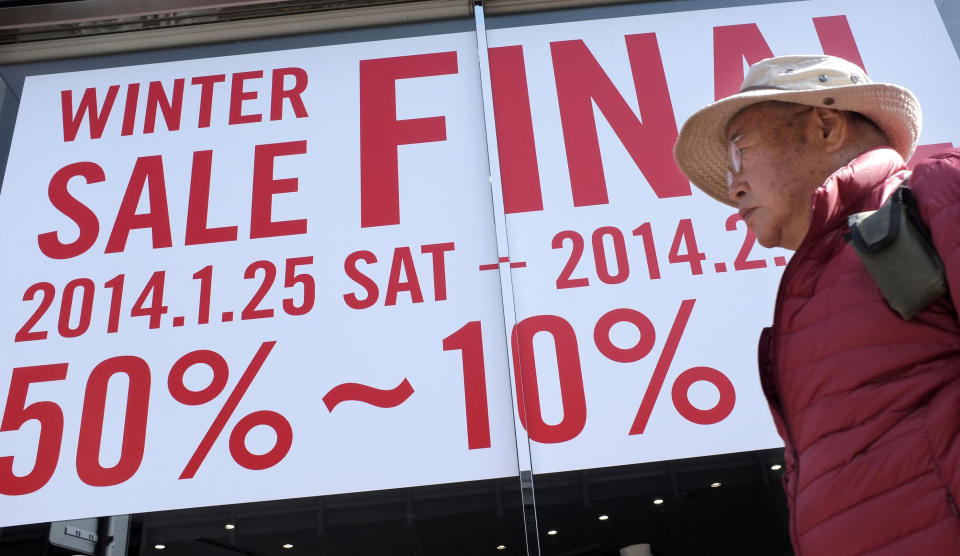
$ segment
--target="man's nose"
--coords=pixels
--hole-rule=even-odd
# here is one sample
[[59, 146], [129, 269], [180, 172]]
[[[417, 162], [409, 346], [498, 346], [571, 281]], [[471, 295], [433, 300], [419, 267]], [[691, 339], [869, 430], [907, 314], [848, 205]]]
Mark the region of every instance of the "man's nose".
[[731, 180], [728, 186], [727, 191], [728, 198], [734, 203], [738, 203], [741, 198], [746, 194], [749, 187], [747, 182], [742, 175], [731, 175]]

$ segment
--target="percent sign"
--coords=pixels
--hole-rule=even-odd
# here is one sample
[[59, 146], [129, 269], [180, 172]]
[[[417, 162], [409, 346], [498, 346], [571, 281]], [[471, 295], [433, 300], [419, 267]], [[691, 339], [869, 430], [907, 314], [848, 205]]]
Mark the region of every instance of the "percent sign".
[[[736, 399], [735, 389], [729, 378], [715, 368], [699, 366], [682, 371], [672, 385], [672, 399], [675, 407], [682, 417], [696, 424], [708, 425], [721, 421], [732, 412]], [[630, 309], [616, 309], [603, 315], [598, 321], [594, 330], [594, 340], [600, 352], [607, 358], [617, 362], [629, 363], [638, 361], [651, 352], [655, 342], [655, 332], [653, 324], [643, 313]], [[643, 434], [669, 370], [696, 300], [688, 299], [682, 301], [657, 362], [630, 430], [629, 435]], [[709, 409], [699, 409], [689, 402], [688, 393], [690, 386], [697, 381], [705, 381], [714, 385], [719, 392], [719, 399], [714, 407]], [[637, 327], [641, 337], [632, 348], [621, 348], [614, 345], [609, 336], [611, 328], [619, 322], [628, 322]]]
[[[278, 413], [271, 411], [256, 411], [245, 416], [234, 426], [229, 439], [229, 450], [235, 462], [248, 469], [257, 470], [269, 468], [281, 461], [287, 455], [292, 443], [292, 429], [288, 421]], [[200, 405], [210, 402], [225, 389], [229, 375], [228, 363], [218, 353], [208, 350], [196, 350], [181, 357], [173, 366], [168, 377], [168, 389], [175, 400], [186, 405]], [[180, 479], [193, 478], [216, 440], [220, 436], [228, 421], [276, 343], [269, 340], [261, 345], [209, 428], [181, 474]], [[255, 454], [246, 449], [245, 440], [250, 430], [262, 424], [273, 429], [277, 437], [274, 447], [264, 454]], [[213, 377], [209, 385], [198, 391], [188, 389], [184, 383], [184, 375], [189, 368], [198, 364], [205, 364], [213, 370]]]

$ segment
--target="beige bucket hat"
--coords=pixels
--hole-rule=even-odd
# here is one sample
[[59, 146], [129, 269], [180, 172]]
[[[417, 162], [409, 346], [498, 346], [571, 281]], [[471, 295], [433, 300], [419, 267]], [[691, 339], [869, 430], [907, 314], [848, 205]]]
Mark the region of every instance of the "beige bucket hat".
[[765, 59], [749, 68], [739, 92], [705, 107], [691, 116], [682, 127], [674, 149], [674, 156], [679, 168], [693, 184], [718, 201], [735, 207], [727, 195], [726, 173], [730, 166], [729, 143], [725, 135], [728, 122], [740, 111], [753, 104], [765, 101], [779, 101], [858, 112], [870, 119], [885, 133], [892, 147], [907, 161], [915, 149], [921, 129], [921, 110], [918, 100], [909, 90], [894, 84], [871, 82], [860, 67], [840, 58], [823, 55], [793, 55]]

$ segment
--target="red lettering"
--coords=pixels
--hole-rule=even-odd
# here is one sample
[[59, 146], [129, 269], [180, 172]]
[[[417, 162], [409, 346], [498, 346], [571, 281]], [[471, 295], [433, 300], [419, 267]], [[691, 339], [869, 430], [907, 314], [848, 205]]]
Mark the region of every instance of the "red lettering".
[[105, 173], [101, 167], [91, 162], [78, 162], [66, 166], [55, 173], [49, 184], [48, 195], [52, 205], [74, 222], [79, 227], [79, 235], [73, 242], [64, 243], [59, 240], [58, 233], [54, 231], [38, 234], [38, 245], [42, 253], [53, 259], [66, 259], [85, 253], [95, 242], [99, 232], [99, 223], [95, 213], [82, 203], [70, 195], [66, 185], [74, 177], [83, 177], [87, 184], [105, 182]]
[[497, 135], [497, 143], [503, 195], [504, 210], [507, 214], [542, 210], [543, 208], [532, 120], [522, 46], [510, 46], [489, 49], [490, 78]]
[[198, 128], [205, 128], [210, 126], [212, 109], [212, 103], [214, 84], [225, 81], [225, 74], [193, 77], [190, 84], [201, 86], [201, 95], [198, 120]]
[[[301, 118], [307, 117], [308, 115], [301, 97], [308, 84], [308, 74], [301, 68], [292, 67], [288, 68], [275, 69], [272, 74], [271, 121], [282, 119], [283, 105], [283, 100], [288, 99], [296, 117]], [[284, 90], [284, 79], [288, 74], [294, 77], [293, 88]]]
[[[419, 303], [423, 302], [423, 298], [417, 275], [413, 261], [411, 251], [409, 247], [398, 247], [395, 250], [385, 298], [385, 306], [396, 305], [397, 294], [401, 291], [408, 291], [411, 295], [411, 299], [413, 303]], [[400, 280], [400, 273], [402, 269], [407, 280], [402, 282]]]
[[552, 42], [551, 47], [561, 119], [574, 205], [579, 206], [606, 204], [608, 200], [593, 107], [595, 103], [658, 197], [663, 198], [691, 195], [690, 184], [673, 162], [672, 149], [678, 133], [655, 33], [627, 35], [625, 41], [633, 77], [642, 122], [626, 102], [582, 40]]
[[124, 115], [122, 125], [121, 136], [128, 136], [133, 134], [136, 117], [136, 112], [138, 104], [139, 89], [140, 87], [138, 83], [128, 84], [126, 99], [124, 107]]
[[257, 71], [240, 72], [232, 75], [230, 104], [229, 115], [229, 125], [260, 122], [262, 119], [262, 114], [252, 114], [244, 115], [242, 112], [242, 104], [244, 101], [256, 99], [259, 94], [255, 91], [245, 91], [243, 87], [246, 80], [253, 79], [262, 78], [264, 72], [259, 70]]
[[[123, 252], [129, 233], [132, 229], [151, 228], [152, 244], [154, 249], [172, 246], [170, 226], [162, 159], [161, 155], [139, 157], [135, 164], [112, 230], [106, 246], [105, 253]], [[146, 185], [150, 210], [142, 214], [136, 214], [136, 210]]]
[[826, 54], [843, 58], [857, 65], [865, 71], [865, 66], [854, 38], [847, 18], [843, 15], [813, 18], [813, 22], [824, 52]]
[[185, 79], [180, 78], [175, 80], [172, 99], [167, 96], [161, 81], [154, 81], [149, 84], [146, 102], [146, 112], [144, 126], [144, 134], [153, 133], [155, 128], [157, 109], [161, 110], [168, 131], [179, 131], [180, 125]]
[[272, 206], [273, 196], [277, 194], [296, 192], [298, 188], [298, 178], [274, 179], [274, 162], [277, 157], [306, 153], [307, 145], [305, 140], [289, 142], [259, 145], [255, 147], [254, 161], [250, 235], [251, 239], [256, 238], [303, 234], [307, 232], [307, 219], [280, 221], [272, 221]]
[[718, 100], [739, 92], [745, 75], [744, 64], [745, 59], [748, 66], [774, 56], [756, 24], [752, 23], [739, 25], [719, 26], [714, 28], [714, 71], [715, 99]]
[[211, 176], [212, 156], [212, 150], [194, 152], [186, 223], [185, 240], [185, 245], [191, 245], [220, 242], [233, 241], [237, 239], [237, 226], [213, 228], [207, 228]]
[[111, 85], [108, 89], [103, 105], [98, 110], [96, 89], [91, 87], [85, 90], [76, 112], [73, 111], [72, 90], [61, 90], [62, 115], [64, 142], [74, 141], [84, 118], [89, 119], [90, 139], [97, 139], [102, 136], [106, 123], [119, 89], [120, 85]]
[[361, 160], [361, 227], [372, 227], [399, 224], [399, 179], [397, 146], [447, 140], [444, 116], [397, 120], [396, 80], [458, 73], [456, 51], [360, 61], [360, 126]]
[[421, 245], [421, 253], [432, 255], [434, 285], [434, 297], [435, 301], [447, 300], [445, 274], [445, 253], [454, 250], [455, 247], [453, 242], [447, 242], [445, 243], [431, 244]]
[[[749, 66], [774, 55], [755, 23], [714, 27], [714, 67], [715, 99], [718, 100], [739, 92], [745, 73], [744, 61]], [[845, 15], [813, 18], [814, 25], [825, 54], [841, 57], [864, 68], [864, 64]]]
[[350, 254], [346, 259], [344, 265], [345, 272], [349, 277], [364, 288], [367, 294], [365, 298], [360, 299], [353, 293], [342, 295], [345, 301], [348, 306], [354, 309], [363, 309], [368, 308], [374, 305], [378, 299], [379, 291], [377, 284], [371, 279], [356, 268], [357, 261], [362, 260], [368, 264], [378, 262], [376, 257], [371, 251], [357, 251]]

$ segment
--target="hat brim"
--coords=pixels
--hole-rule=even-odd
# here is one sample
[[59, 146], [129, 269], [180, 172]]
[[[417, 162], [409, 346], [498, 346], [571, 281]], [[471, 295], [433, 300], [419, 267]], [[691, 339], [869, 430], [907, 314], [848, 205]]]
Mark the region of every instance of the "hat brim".
[[693, 184], [718, 201], [731, 206], [737, 206], [727, 195], [727, 172], [730, 167], [728, 139], [725, 134], [728, 123], [737, 113], [751, 105], [766, 101], [781, 101], [832, 109], [858, 112], [873, 121], [886, 135], [891, 145], [905, 160], [909, 159], [915, 149], [921, 129], [921, 112], [919, 102], [909, 90], [893, 84], [883, 83], [869, 83], [814, 90], [800, 90], [760, 89], [741, 92], [718, 101], [696, 112], [683, 125], [674, 148], [674, 156], [678, 166]]

